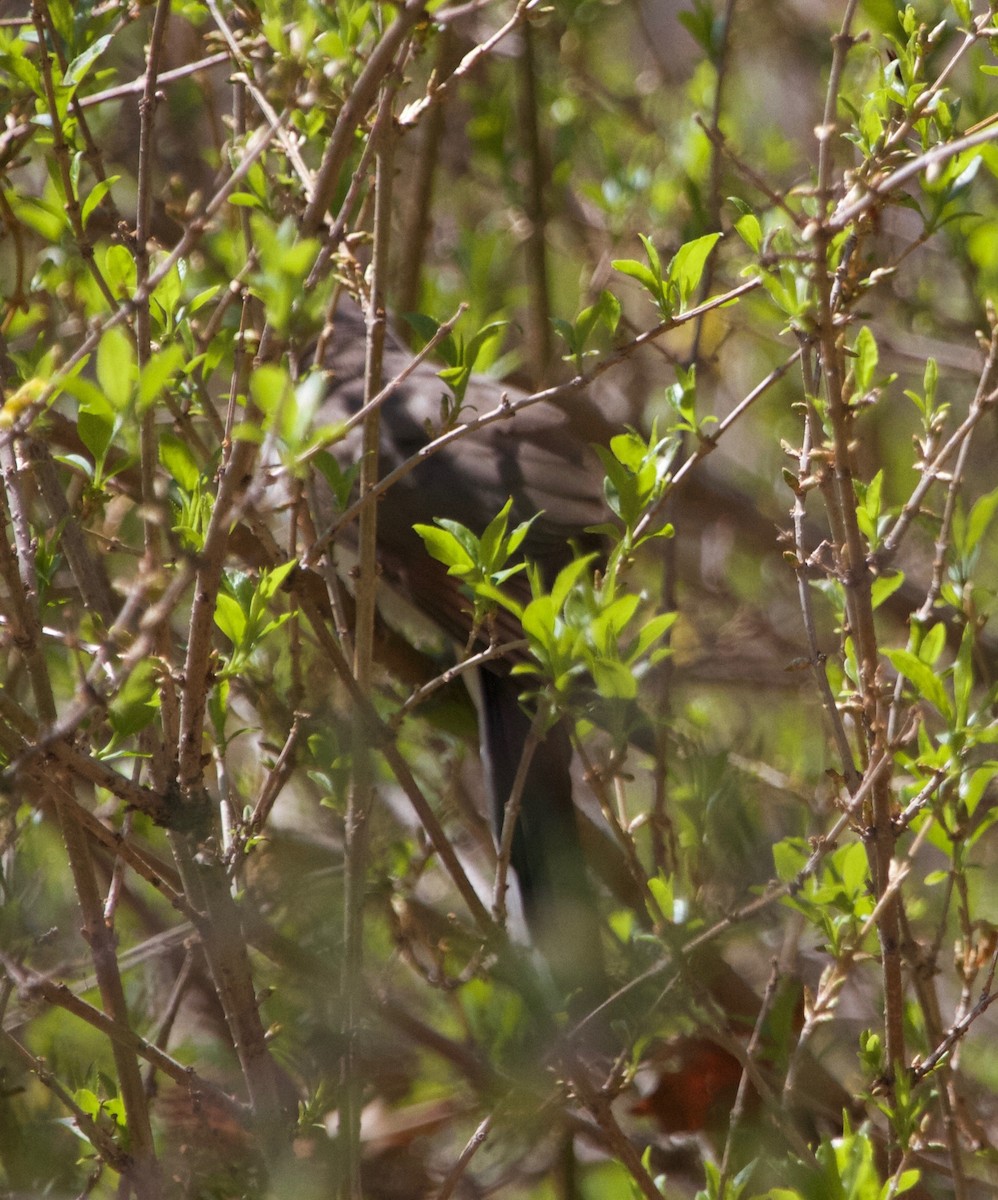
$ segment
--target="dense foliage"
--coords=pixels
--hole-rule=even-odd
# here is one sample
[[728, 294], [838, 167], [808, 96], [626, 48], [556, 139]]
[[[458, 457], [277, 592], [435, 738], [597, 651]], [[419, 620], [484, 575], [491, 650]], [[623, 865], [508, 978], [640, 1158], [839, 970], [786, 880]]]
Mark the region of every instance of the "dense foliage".
[[[0, 640], [0, 1190], [9, 1195], [180, 1196], [882, 1198], [991, 1196], [998, 1165], [994, 1028], [996, 805], [995, 462], [998, 389], [996, 17], [980, 0], [822, 4], [815, 0], [489, 0], [33, 2], [0, 4], [0, 384]], [[499, 505], [489, 526], [421, 522], [426, 551], [459, 580], [478, 635], [460, 647], [408, 609], [377, 568], [377, 494], [394, 485], [344, 458], [345, 426], [318, 418], [344, 295], [367, 314], [365, 396], [381, 393], [384, 316], [441, 371], [430, 451], [543, 402], [595, 401], [613, 433], [597, 450], [606, 479], [600, 555], [582, 548], [553, 580], [522, 558], [529, 530]], [[571, 728], [581, 825], [597, 882], [610, 994], [596, 1013], [563, 993], [505, 901], [511, 837], [497, 851], [485, 818], [470, 680], [476, 662], [509, 654], [534, 720], [533, 753], [556, 721]], [[480, 374], [516, 382], [485, 412]], [[359, 436], [378, 438], [378, 404], [366, 407]]]

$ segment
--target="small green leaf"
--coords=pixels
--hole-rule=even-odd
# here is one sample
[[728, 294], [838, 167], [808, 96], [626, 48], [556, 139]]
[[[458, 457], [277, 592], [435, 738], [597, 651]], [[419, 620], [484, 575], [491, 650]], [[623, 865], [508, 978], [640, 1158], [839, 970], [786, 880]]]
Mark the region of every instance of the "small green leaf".
[[591, 567], [596, 555], [591, 554], [574, 559], [559, 572], [551, 591], [551, 599], [556, 609], [560, 610], [564, 605], [569, 593], [578, 581]]
[[192, 492], [197, 485], [200, 475], [200, 470], [186, 443], [168, 431], [162, 431], [158, 439], [158, 453], [160, 462], [183, 491]]
[[120, 413], [125, 409], [133, 394], [136, 372], [135, 350], [130, 338], [118, 325], [103, 332], [97, 351], [97, 377], [104, 395], [113, 408]]
[[707, 260], [720, 237], [720, 233], [711, 233], [682, 245], [670, 264], [669, 278], [678, 288], [680, 300], [680, 309], [684, 308], [700, 283]]
[[238, 192], [229, 196], [227, 202], [230, 206], [263, 209], [263, 202], [256, 196], [246, 192]]
[[661, 264], [657, 249], [651, 239], [643, 234], [638, 234], [639, 237], [645, 250], [651, 268], [656, 278], [661, 281], [662, 277]]
[[871, 599], [874, 610], [878, 608], [904, 584], [905, 576], [903, 572], [893, 572], [892, 574], [877, 577], [873, 582], [871, 588]]
[[266, 416], [272, 420], [277, 418], [284, 404], [292, 398], [293, 391], [289, 374], [285, 366], [275, 363], [265, 363], [254, 371], [250, 380], [250, 392], [254, 400]]
[[556, 618], [556, 608], [550, 595], [542, 595], [532, 600], [524, 610], [522, 620], [523, 627], [526, 634], [543, 645], [547, 643], [553, 632]]
[[868, 392], [873, 384], [874, 375], [879, 361], [879, 352], [875, 338], [869, 327], [864, 326], [858, 334], [854, 350], [856, 356], [854, 369], [857, 392], [862, 395]]
[[118, 296], [131, 296], [136, 286], [136, 268], [134, 258], [125, 246], [118, 244], [109, 246], [105, 254], [103, 266], [105, 276], [110, 287]]
[[234, 646], [239, 646], [242, 641], [246, 631], [246, 616], [238, 601], [233, 597], [221, 591], [217, 596], [214, 617], [216, 625]]
[[643, 625], [634, 648], [634, 657], [641, 657], [672, 628], [678, 617], [678, 612], [658, 614]]
[[961, 548], [963, 554], [970, 554], [975, 550], [983, 536], [990, 526], [998, 509], [998, 488], [980, 498], [975, 502], [967, 519], [966, 530]]
[[634, 676], [626, 666], [618, 661], [607, 659], [598, 659], [592, 665], [592, 673], [598, 694], [605, 699], [633, 699], [637, 694], [637, 682]]
[[953, 715], [953, 708], [941, 681], [933, 669], [910, 651], [899, 649], [885, 651], [887, 657], [898, 672], [909, 680], [918, 695], [934, 705], [945, 718], [951, 719]]
[[68, 64], [63, 79], [63, 84], [73, 89], [79, 85], [111, 41], [112, 35], [107, 34], [96, 39], [89, 48], [79, 55]]
[[110, 704], [108, 712], [110, 723], [117, 737], [128, 737], [147, 727], [154, 718], [159, 707], [159, 682], [158, 669], [149, 658], [139, 663], [131, 673]]
[[758, 218], [752, 213], [747, 213], [736, 222], [734, 227], [736, 231], [754, 253], [759, 253], [762, 246], [762, 230]]
[[612, 264], [613, 268], [622, 274], [635, 279], [657, 298], [659, 292], [660, 282], [649, 268], [636, 260], [613, 260]]
[[113, 175], [96, 183], [83, 203], [81, 210], [81, 219], [83, 227], [86, 228], [89, 218], [113, 185], [120, 179], [120, 175]]
[[172, 377], [183, 365], [185, 358], [184, 348], [178, 344], [172, 344], [153, 354], [140, 373], [138, 396], [138, 412], [145, 412], [148, 408], [161, 394]]
[[417, 524], [412, 527], [422, 539], [428, 553], [436, 560], [448, 567], [448, 573], [454, 575], [464, 575], [474, 570], [475, 561], [451, 530], [432, 525]]
[[93, 456], [96, 463], [101, 467], [114, 435], [115, 427], [115, 418], [113, 410], [102, 397], [92, 397], [85, 405], [81, 406], [77, 419], [77, 428], [81, 441]]
[[773, 845], [773, 852], [774, 868], [779, 879], [783, 882], [790, 882], [798, 875], [808, 858], [808, 853], [803, 842], [799, 839], [793, 838], [786, 838]]
[[660, 874], [648, 879], [648, 887], [661, 913], [668, 919], [672, 920], [675, 907], [675, 894], [673, 877]]
[[508, 498], [501, 510], [492, 520], [483, 532], [480, 539], [480, 553], [483, 564], [492, 564], [505, 537], [508, 523], [508, 518], [512, 505], [512, 498]]
[[938, 660], [946, 644], [946, 628], [943, 622], [937, 622], [924, 636], [917, 648], [918, 659], [930, 666], [934, 666]]

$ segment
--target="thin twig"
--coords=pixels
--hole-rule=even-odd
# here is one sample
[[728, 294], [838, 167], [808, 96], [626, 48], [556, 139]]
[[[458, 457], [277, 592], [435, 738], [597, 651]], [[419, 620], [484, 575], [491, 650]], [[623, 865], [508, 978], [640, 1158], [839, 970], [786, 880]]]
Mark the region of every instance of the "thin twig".
[[[158, 74], [157, 80], [160, 87], [230, 62], [230, 53], [220, 52], [196, 61]], [[128, 96], [142, 94], [146, 86], [144, 74], [128, 83], [118, 85], [81, 98], [80, 105], [85, 109], [122, 99]]]
[[454, 1165], [448, 1173], [435, 1196], [435, 1200], [449, 1200], [460, 1182], [474, 1156], [487, 1140], [494, 1123], [494, 1114], [489, 1114], [479, 1125], [466, 1144]]
[[455, 84], [468, 74], [503, 40], [526, 20], [541, 0], [519, 0], [514, 13], [505, 24], [483, 42], [476, 45], [470, 50], [446, 80], [431, 79], [424, 97], [404, 107], [398, 117], [399, 127], [404, 128], [414, 127], [431, 106], [439, 103], [454, 88]]

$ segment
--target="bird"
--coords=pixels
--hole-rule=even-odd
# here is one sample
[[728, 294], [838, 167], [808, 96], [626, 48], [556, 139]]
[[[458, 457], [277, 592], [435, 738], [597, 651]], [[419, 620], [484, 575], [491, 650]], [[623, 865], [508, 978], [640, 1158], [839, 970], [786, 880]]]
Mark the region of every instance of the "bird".
[[[536, 405], [471, 432], [426, 458], [382, 494], [377, 513], [378, 568], [385, 583], [460, 645], [466, 645], [472, 629], [471, 603], [455, 577], [429, 554], [415, 527], [443, 519], [459, 521], [478, 536], [509, 500], [511, 526], [530, 521], [521, 551], [549, 584], [575, 554], [597, 545], [588, 529], [610, 518], [602, 493], [603, 471], [592, 443], [609, 438], [613, 425], [583, 396], [566, 406]], [[605, 988], [601, 925], [594, 886], [586, 867], [573, 796], [572, 747], [566, 718], [550, 727], [532, 755], [525, 779], [511, 853], [526, 924], [558, 988], [596, 1004]], [[499, 658], [478, 669], [479, 734], [488, 808], [496, 840], [502, 836], [505, 809], [533, 724], [533, 714], [509, 660]], [[387, 383], [409, 370], [405, 378], [393, 386], [380, 408], [380, 475], [386, 474], [418, 454], [439, 428], [446, 389], [435, 366], [425, 361], [413, 367], [411, 350], [389, 329], [383, 354], [382, 377]], [[340, 302], [321, 365], [329, 381], [327, 397], [315, 417], [320, 424], [335, 426], [356, 414], [363, 405], [366, 321], [357, 304]], [[481, 375], [473, 375], [456, 421], [461, 425], [527, 393]], [[358, 459], [360, 432], [357, 428], [333, 448], [340, 465], [345, 469]], [[323, 519], [335, 518], [336, 505], [319, 478], [313, 484], [313, 502]], [[496, 615], [504, 640], [524, 637], [514, 616], [504, 610]], [[511, 588], [526, 587], [521, 576], [513, 576]]]

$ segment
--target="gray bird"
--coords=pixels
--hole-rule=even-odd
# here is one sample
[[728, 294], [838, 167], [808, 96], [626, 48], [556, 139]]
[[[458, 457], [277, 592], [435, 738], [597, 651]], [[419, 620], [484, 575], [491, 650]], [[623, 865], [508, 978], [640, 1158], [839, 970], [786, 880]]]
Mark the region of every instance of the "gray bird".
[[[573, 548], [593, 541], [586, 528], [609, 519], [602, 496], [603, 470], [590, 443], [607, 439], [613, 428], [594, 406], [579, 396], [566, 408], [539, 404], [473, 432], [426, 459], [385, 493], [378, 505], [378, 565], [387, 584], [462, 645], [471, 631], [471, 605], [458, 580], [430, 556], [413, 526], [444, 518], [460, 521], [478, 535], [511, 498], [510, 526], [534, 518], [521, 550], [550, 580], [572, 558]], [[528, 925], [549, 964], [556, 983], [594, 1000], [602, 987], [601, 929], [593, 890], [587, 874], [572, 795], [571, 750], [567, 728], [560, 723], [549, 731], [533, 756], [524, 787], [511, 856]], [[479, 671], [479, 725], [489, 807], [497, 839], [531, 725], [531, 713], [520, 697], [523, 684], [500, 659]], [[389, 394], [381, 409], [380, 475], [385, 475], [417, 453], [441, 426], [441, 399], [448, 392], [433, 366], [423, 362]], [[341, 303], [324, 365], [330, 375], [330, 391], [317, 419], [333, 425], [360, 410], [364, 394], [365, 322], [357, 307]], [[477, 375], [471, 379], [459, 424], [495, 409], [505, 395], [513, 402], [526, 393]], [[381, 374], [387, 383], [412, 361], [412, 354], [389, 332]], [[359, 428], [334, 449], [343, 467], [356, 460], [360, 442]], [[503, 637], [523, 637], [513, 617], [500, 613]], [[323, 517], [331, 516], [331, 496], [320, 489], [317, 503]]]

